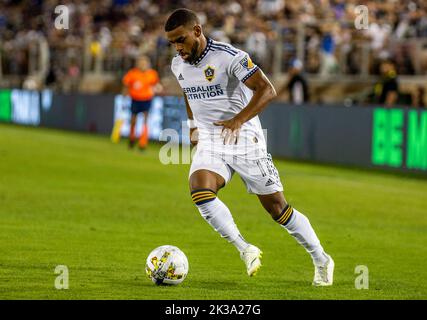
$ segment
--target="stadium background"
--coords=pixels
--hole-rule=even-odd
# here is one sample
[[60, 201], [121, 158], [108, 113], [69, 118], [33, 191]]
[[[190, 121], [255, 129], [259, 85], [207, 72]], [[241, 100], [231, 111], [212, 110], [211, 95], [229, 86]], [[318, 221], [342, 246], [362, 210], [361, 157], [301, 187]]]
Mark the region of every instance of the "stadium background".
[[[0, 211], [3, 222], [2, 266], [0, 296], [4, 298], [67, 298], [52, 289], [49, 276], [40, 270], [47, 268], [51, 274], [59, 252], [70, 252], [63, 257], [84, 274], [79, 280], [90, 288], [88, 277], [96, 278], [101, 272], [109, 284], [97, 283], [86, 292], [83, 284], [70, 298], [175, 298], [178, 292], [184, 298], [258, 298], [426, 298], [425, 273], [420, 267], [427, 256], [424, 247], [427, 224], [425, 208], [427, 161], [427, 38], [427, 2], [420, 0], [372, 1], [340, 0], [156, 1], [143, 0], [71, 1], [11, 0], [0, 3], [0, 156], [2, 160]], [[156, 98], [150, 116], [150, 139], [161, 140], [162, 129], [172, 128], [185, 133], [186, 114], [179, 88], [170, 71], [170, 59], [175, 53], [164, 37], [163, 24], [170, 11], [183, 5], [199, 13], [207, 35], [246, 50], [268, 75], [278, 89], [286, 84], [291, 63], [298, 58], [302, 63], [309, 87], [310, 100], [302, 105], [292, 105], [286, 89], [261, 116], [264, 127], [268, 128], [268, 144], [273, 157], [289, 159], [285, 162], [277, 160], [280, 173], [290, 186], [291, 199], [302, 204], [305, 198], [323, 237], [327, 238], [347, 271], [336, 291], [313, 293], [300, 283], [312, 270], [297, 271], [295, 266], [305, 260], [297, 255], [285, 284], [291, 285], [294, 276], [297, 288], [283, 293], [274, 276], [269, 275], [246, 294], [230, 289], [234, 286], [217, 270], [213, 273], [218, 283], [201, 274], [209, 271], [202, 258], [194, 259], [194, 255], [209, 249], [208, 241], [196, 246], [188, 230], [178, 234], [171, 226], [163, 226], [170, 204], [156, 207], [149, 195], [182, 181], [166, 193], [173, 204], [176, 218], [196, 223], [195, 234], [203, 237], [207, 228], [197, 217], [187, 197], [185, 167], [168, 166], [167, 175], [158, 160], [159, 145], [155, 145], [145, 154], [128, 153], [123, 144], [112, 145], [108, 137], [118, 119], [129, 120], [129, 98], [121, 96], [121, 79], [139, 55], [148, 55], [166, 91]], [[176, 291], [154, 291], [141, 280], [145, 253], [166, 242], [182, 245], [190, 258], [195, 286], [192, 292], [190, 280]], [[386, 256], [374, 269], [381, 275], [373, 290], [365, 294], [353, 290], [354, 267], [362, 256], [367, 259], [387, 253], [415, 268], [398, 273]], [[375, 85], [380, 79], [379, 65], [385, 58], [395, 61], [399, 84], [399, 98], [392, 107], [379, 104], [373, 95]], [[115, 270], [108, 267], [108, 255], [92, 257], [93, 270], [80, 259], [101, 246], [105, 251], [108, 237], [114, 246], [132, 246], [139, 250], [114, 255], [112, 264], [120, 270], [121, 288], [111, 288]], [[235, 213], [243, 229], [251, 230], [259, 223], [269, 225], [257, 209], [250, 210], [249, 217]], [[369, 29], [355, 29], [356, 5], [366, 5], [369, 10]], [[55, 7], [65, 4], [69, 11], [69, 29], [55, 28]], [[66, 237], [73, 237], [73, 230], [84, 239], [98, 239], [86, 247], [77, 239], [71, 241], [72, 248], [67, 251]], [[233, 182], [228, 200], [246, 196], [243, 189]], [[238, 276], [239, 265], [237, 260], [233, 281], [241, 281], [245, 291], [252, 284]], [[355, 246], [337, 245], [343, 238], [356, 243], [367, 255], [358, 252]], [[213, 246], [222, 252], [229, 253], [217, 239], [209, 234]], [[45, 128], [86, 132], [100, 135], [78, 135]], [[345, 169], [341, 165], [371, 168], [375, 170]], [[235, 211], [248, 211], [244, 204], [234, 204]], [[128, 190], [140, 190], [140, 196], [131, 197]], [[128, 136], [128, 125], [121, 128], [122, 137]], [[361, 214], [359, 207], [377, 205]], [[184, 133], [178, 142], [188, 144], [188, 138]], [[104, 206], [112, 202], [121, 203], [108, 209]], [[60, 243], [53, 248], [45, 244], [52, 241]], [[290, 160], [307, 160], [311, 163], [300, 164]], [[329, 198], [325, 198], [323, 187], [326, 183]], [[141, 292], [133, 281], [144, 284]], [[126, 282], [133, 288], [125, 294]], [[344, 229], [331, 236], [335, 227]], [[267, 294], [266, 282], [274, 289]], [[40, 236], [36, 230], [52, 234]], [[348, 250], [359, 253], [352, 258]], [[99, 177], [90, 173], [99, 169]], [[203, 255], [212, 264], [219, 263]], [[31, 278], [35, 286], [24, 282]], [[391, 235], [393, 229], [402, 236]], [[202, 293], [203, 283], [209, 290]], [[314, 164], [318, 162], [341, 167]], [[346, 252], [340, 258], [338, 249]], [[378, 245], [369, 249], [371, 241]], [[221, 287], [232, 290], [227, 294]], [[277, 256], [281, 251], [271, 249]], [[130, 273], [137, 278], [127, 279]]]

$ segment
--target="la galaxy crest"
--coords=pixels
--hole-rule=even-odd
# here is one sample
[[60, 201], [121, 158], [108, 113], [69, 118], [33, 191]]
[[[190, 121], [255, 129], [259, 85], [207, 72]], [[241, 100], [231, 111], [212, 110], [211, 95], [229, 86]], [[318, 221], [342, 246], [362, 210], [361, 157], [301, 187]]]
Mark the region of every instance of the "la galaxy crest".
[[240, 63], [244, 68], [248, 70], [248, 71], [254, 67], [254, 65], [252, 61], [249, 56], [245, 56], [240, 62]]
[[204, 70], [205, 78], [210, 82], [214, 79], [215, 75], [215, 69], [211, 66], [207, 66]]

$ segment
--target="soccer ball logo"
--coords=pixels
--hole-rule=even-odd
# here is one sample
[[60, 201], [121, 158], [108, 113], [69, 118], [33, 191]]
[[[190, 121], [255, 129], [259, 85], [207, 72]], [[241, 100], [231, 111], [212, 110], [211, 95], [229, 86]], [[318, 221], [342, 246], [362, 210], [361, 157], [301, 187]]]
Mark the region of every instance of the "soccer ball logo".
[[153, 250], [149, 255], [146, 262], [146, 274], [156, 285], [165, 284], [176, 285], [182, 282], [186, 277], [188, 273], [189, 267], [187, 258], [183, 252], [177, 247], [169, 245], [164, 245]]

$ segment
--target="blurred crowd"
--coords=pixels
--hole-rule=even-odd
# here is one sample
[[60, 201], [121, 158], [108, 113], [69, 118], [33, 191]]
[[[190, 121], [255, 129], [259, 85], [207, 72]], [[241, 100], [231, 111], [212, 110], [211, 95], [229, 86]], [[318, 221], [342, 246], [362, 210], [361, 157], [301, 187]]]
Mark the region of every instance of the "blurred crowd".
[[[78, 80], [84, 68], [93, 70], [97, 56], [102, 58], [100, 70], [112, 72], [119, 76], [132, 66], [137, 57], [143, 55], [149, 56], [153, 65], [161, 75], [169, 74], [169, 59], [173, 53], [164, 36], [163, 28], [164, 22], [171, 10], [180, 7], [190, 8], [198, 13], [206, 33], [214, 39], [230, 43], [249, 52], [253, 58], [267, 73], [286, 72], [294, 58], [299, 55], [306, 72], [323, 75], [336, 73], [355, 74], [379, 74], [379, 64], [382, 59], [394, 59], [398, 74], [427, 74], [427, 0], [225, 0], [217, 1], [171, 0], [99, 0], [95, 1], [81, 0], [3, 0], [0, 5], [0, 47], [2, 58], [1, 70], [4, 75], [28, 75], [32, 59], [38, 55], [33, 43], [45, 38], [49, 49], [49, 62], [46, 82], [52, 83], [65, 77]], [[66, 5], [69, 10], [69, 29], [57, 29], [54, 21], [59, 17], [54, 8], [59, 5]], [[357, 17], [355, 9], [359, 5], [367, 5], [369, 28], [360, 30], [355, 27], [354, 22]], [[85, 53], [91, 62], [85, 66]], [[415, 38], [425, 38], [420, 40], [410, 41]]]

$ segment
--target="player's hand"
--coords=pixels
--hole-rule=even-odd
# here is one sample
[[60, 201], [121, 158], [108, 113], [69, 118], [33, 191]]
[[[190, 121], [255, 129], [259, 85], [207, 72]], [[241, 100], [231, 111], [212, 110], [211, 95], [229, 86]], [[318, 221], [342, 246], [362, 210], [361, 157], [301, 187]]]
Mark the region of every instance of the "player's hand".
[[198, 132], [197, 128], [193, 128], [191, 129], [190, 130], [190, 141], [192, 145], [192, 146], [196, 146], [198, 142]]
[[237, 144], [242, 123], [237, 119], [236, 118], [232, 118], [232, 119], [220, 121], [215, 122], [214, 125], [218, 126], [222, 126], [223, 128], [221, 135], [222, 140], [223, 138], [224, 145], [227, 144]]

